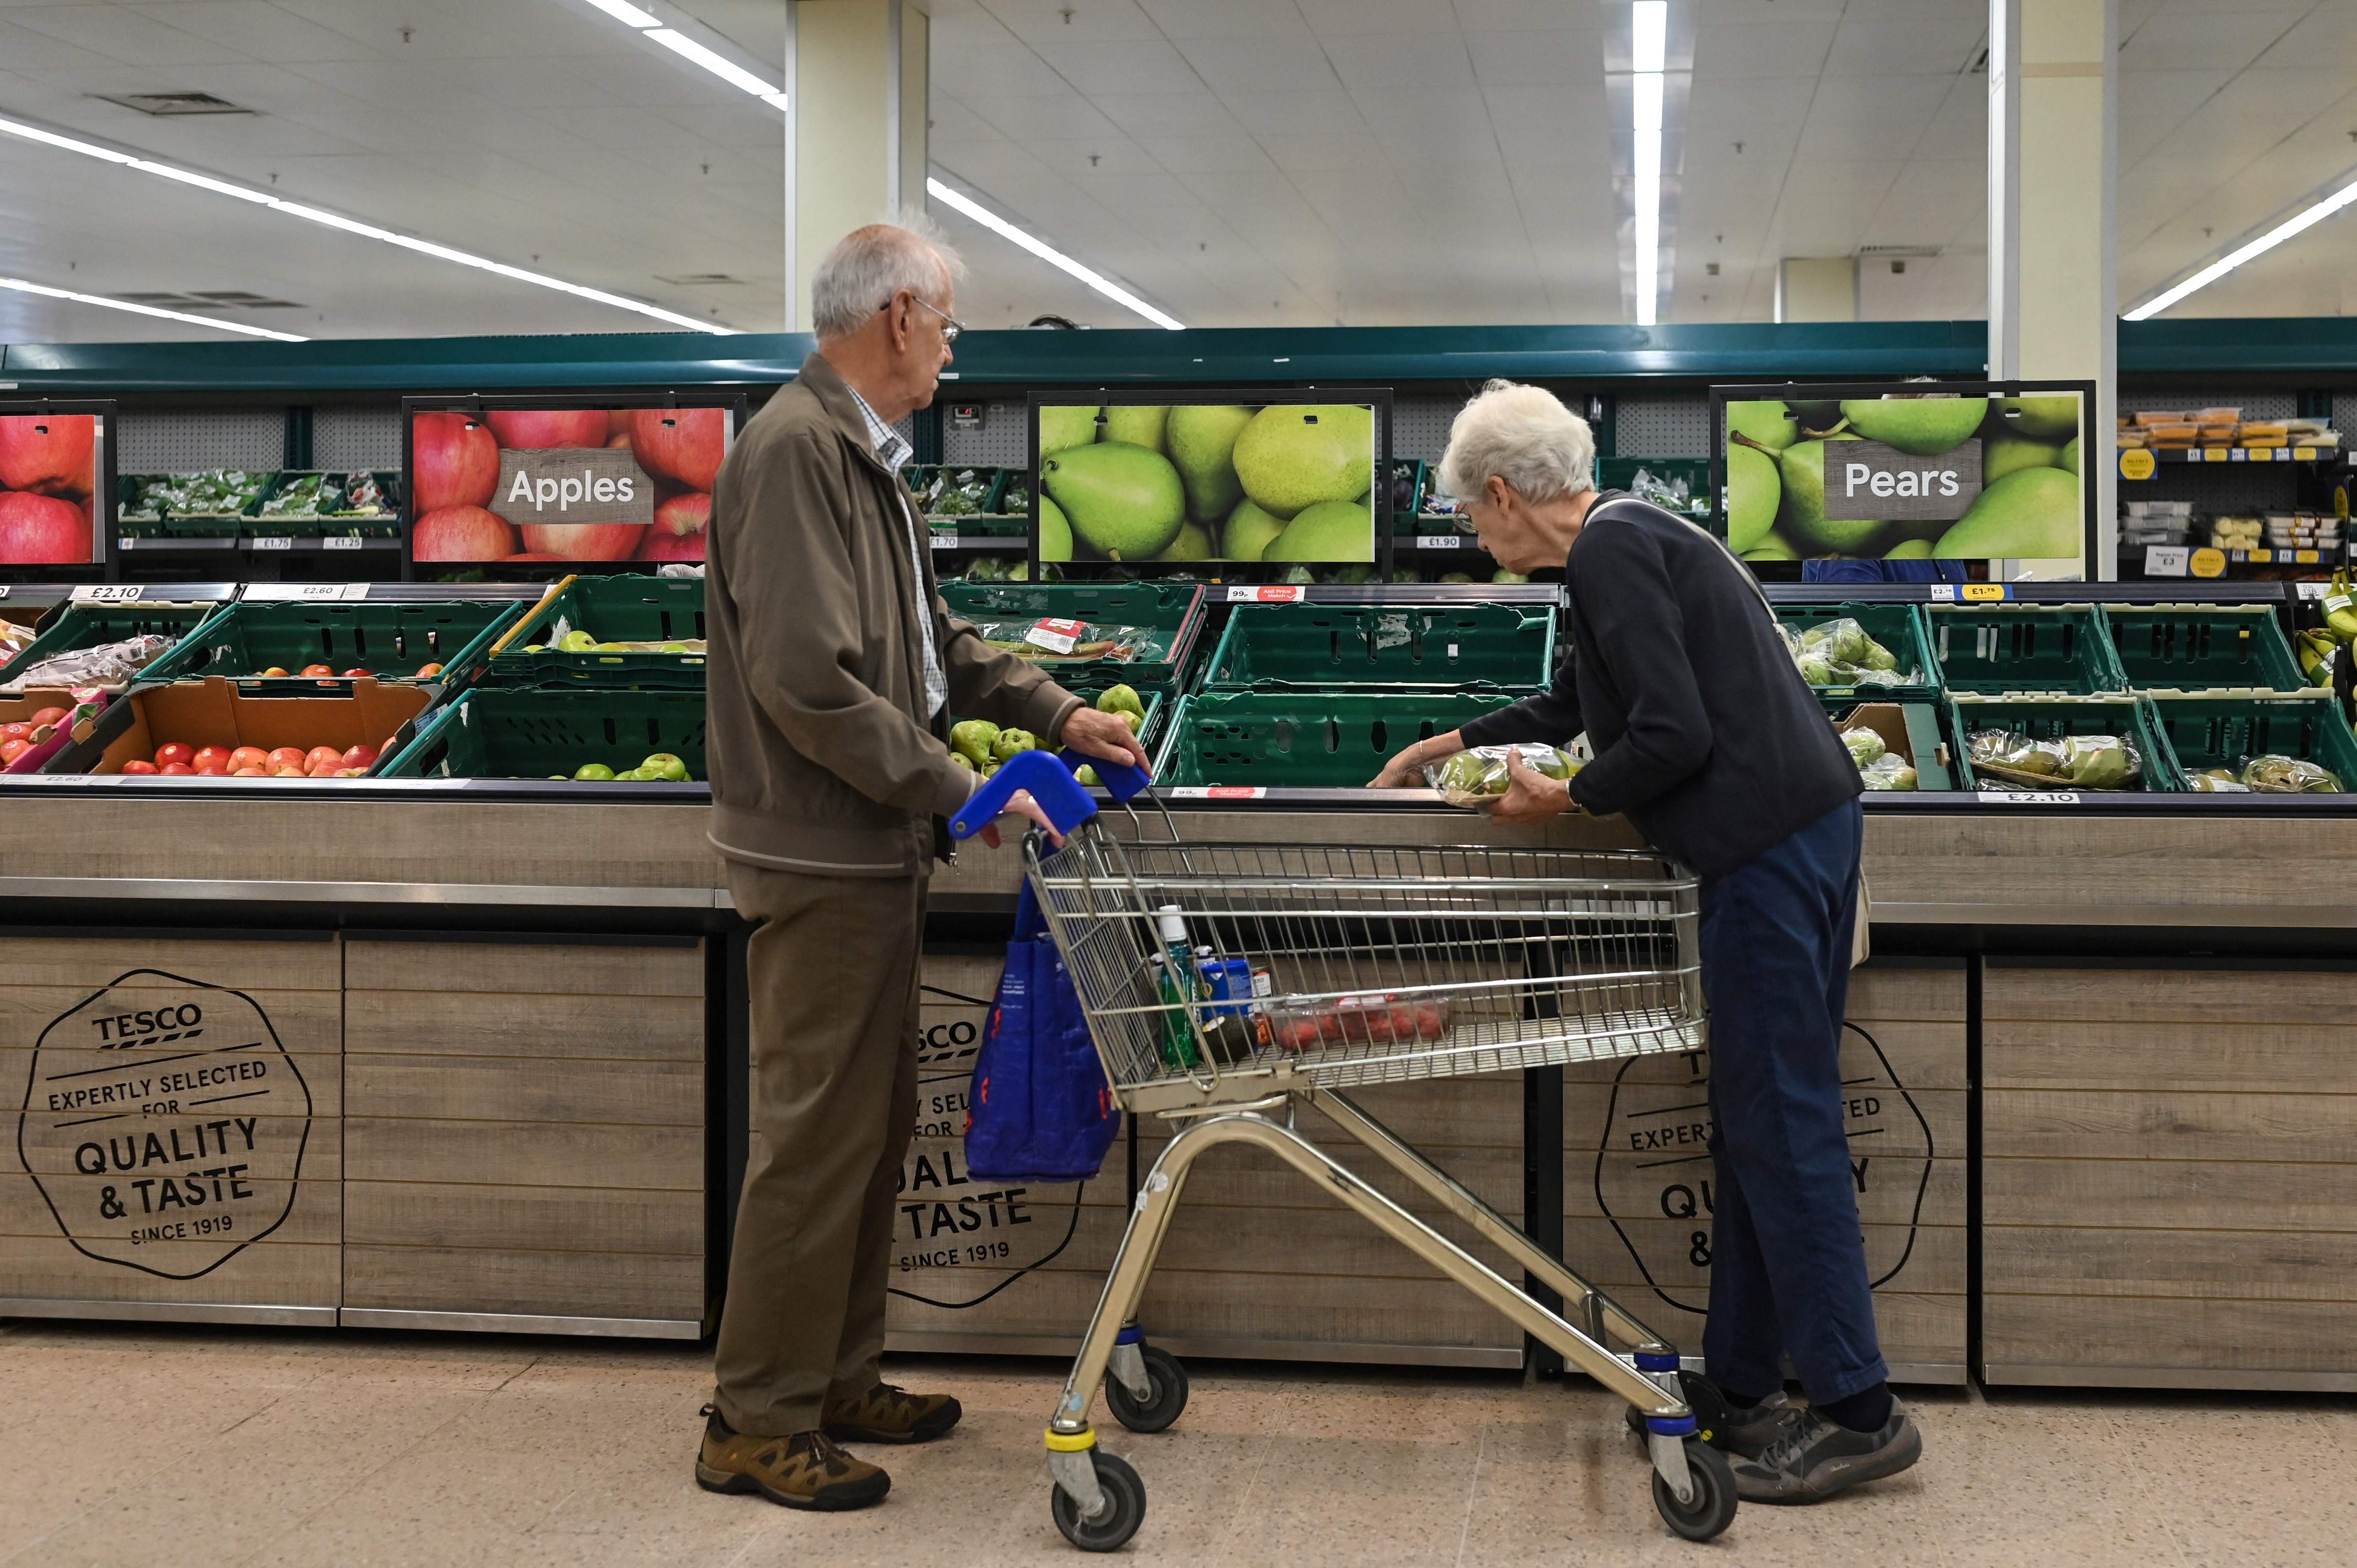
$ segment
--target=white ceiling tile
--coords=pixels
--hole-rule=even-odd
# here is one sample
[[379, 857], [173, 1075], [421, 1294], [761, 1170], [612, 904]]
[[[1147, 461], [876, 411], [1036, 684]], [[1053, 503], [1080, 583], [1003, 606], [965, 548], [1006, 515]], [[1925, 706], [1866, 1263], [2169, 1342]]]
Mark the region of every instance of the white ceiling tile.
[[1295, 6], [1276, 0], [1139, 0], [1142, 6], [1165, 37], [1174, 39], [1265, 38], [1306, 35], [1309, 28]]
[[1398, 33], [1324, 39], [1327, 57], [1347, 88], [1358, 94], [1399, 91], [1407, 102], [1423, 94], [1470, 87], [1474, 81], [1470, 62], [1462, 38], [1452, 36], [1443, 40], [1426, 34]]
[[[1206, 136], [1168, 135], [1152, 138], [1149, 150], [1161, 166], [1174, 173], [1263, 172], [1272, 166], [1269, 156], [1254, 137], [1240, 130]], [[1286, 138], [1286, 146], [1317, 138]]]
[[1206, 85], [1224, 96], [1338, 89], [1340, 84], [1317, 39], [1305, 36], [1248, 38], [1222, 38], [1184, 40], [1178, 46]]
[[1386, 33], [1457, 34], [1458, 27], [1452, 0], [1294, 0], [1313, 29], [1321, 34], [1350, 36]]
[[1153, 22], [1134, 0], [983, 0], [983, 7], [1019, 38], [1037, 47], [1069, 41], [1150, 40], [1160, 36]]
[[1532, 32], [1563, 28], [1594, 28], [1598, 24], [1598, 9], [1570, 0], [1456, 0], [1455, 8], [1459, 25], [1469, 36], [1498, 32]]
[[1778, 22], [1763, 23], [1709, 24], [1696, 28], [1694, 64], [1697, 80], [1757, 77], [1814, 77], [1824, 66], [1836, 29], [1833, 23]]
[[0, 14], [0, 67], [12, 71], [33, 71], [69, 68], [86, 70], [103, 68], [119, 63], [107, 55], [6, 19]]
[[1096, 106], [1112, 121], [1132, 135], [1141, 137], [1188, 136], [1198, 137], [1243, 134], [1240, 126], [1218, 96], [1200, 87], [1178, 92], [1109, 94], [1097, 101]]
[[1066, 140], [1027, 138], [1022, 143], [1046, 167], [1102, 197], [1105, 180], [1118, 177], [1134, 183], [1142, 190], [1153, 189], [1159, 184], [1177, 190], [1163, 176], [1163, 167], [1150, 154], [1125, 137], [1112, 135], [1086, 139]]
[[1367, 124], [1351, 96], [1338, 87], [1291, 92], [1232, 93], [1227, 96], [1232, 109], [1247, 130], [1263, 138], [1292, 134], [1363, 132]]
[[377, 51], [360, 40], [307, 20], [267, 0], [180, 0], [174, 4], [141, 7], [148, 17], [221, 46], [242, 59], [271, 62], [373, 59]]
[[1184, 57], [1168, 42], [1156, 38], [1146, 40], [1090, 41], [1050, 39], [1038, 45], [1039, 54], [1061, 77], [1084, 94], [1094, 95], [1186, 91], [1201, 84]]
[[1931, 15], [1906, 21], [1869, 22], [1846, 19], [1838, 27], [1824, 69], [1830, 74], [1912, 75], [1964, 72], [1980, 54], [1986, 38], [1986, 11], [1970, 5], [1949, 5]]
[[1381, 145], [1361, 130], [1347, 133], [1287, 134], [1270, 138], [1263, 156], [1288, 173], [1355, 171], [1360, 172], [1388, 172], [1389, 166]]
[[2121, 70], [2242, 69], [2287, 33], [2301, 18], [2305, 9], [2260, 12], [2202, 11], [2158, 14], [2129, 33], [2124, 31], [2119, 60]]
[[1003, 134], [1018, 140], [1049, 139], [1118, 138], [1120, 132], [1098, 109], [1079, 95], [1069, 91], [1059, 95], [999, 97], [968, 93], [961, 96], [974, 114]]
[[969, 102], [985, 96], [1051, 95], [1071, 92], [1071, 86], [1025, 44], [1014, 42], [1003, 44], [980, 44], [970, 48], [932, 50], [930, 57], [933, 80]]
[[1600, 29], [1563, 29], [1473, 32], [1466, 38], [1477, 78], [1483, 86], [1549, 85], [1561, 87], [1600, 82], [1602, 66]]

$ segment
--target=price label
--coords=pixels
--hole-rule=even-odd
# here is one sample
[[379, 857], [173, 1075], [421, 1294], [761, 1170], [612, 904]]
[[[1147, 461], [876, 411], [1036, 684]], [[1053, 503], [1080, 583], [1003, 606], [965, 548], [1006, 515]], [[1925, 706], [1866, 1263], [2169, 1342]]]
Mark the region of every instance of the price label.
[[332, 535], [323, 537], [320, 542], [322, 551], [357, 551], [364, 548], [365, 541], [358, 535]]
[[2319, 600], [2334, 591], [2330, 583], [2302, 581], [2294, 584], [2298, 597], [2304, 600]]
[[10, 585], [0, 584], [0, 599], [5, 599], [9, 596], [10, 589]]
[[2152, 478], [2158, 467], [2152, 451], [2143, 448], [2130, 448], [2120, 451], [2118, 461], [2119, 473], [2122, 478], [2139, 481]]
[[2313, 549], [2298, 549], [2293, 552], [2294, 563], [2299, 564], [2317, 564], [2319, 559], [2318, 551]]
[[81, 604], [131, 603], [139, 601], [145, 593], [144, 585], [130, 584], [84, 585], [75, 586], [70, 602]]
[[2183, 546], [2147, 546], [2145, 551], [2144, 572], [2148, 576], [2187, 576], [2189, 568], [2190, 548]]
[[1179, 786], [1165, 791], [1169, 798], [1186, 800], [1264, 800], [1268, 792], [1266, 787], [1219, 786]]
[[1956, 599], [1954, 585], [1950, 584], [1932, 584], [1928, 586], [1928, 596], [1932, 602], [1953, 603]]
[[2319, 448], [2311, 446], [2304, 446], [2292, 449], [2290, 455], [2293, 460], [2301, 461], [2313, 461], [2317, 459]]
[[1303, 585], [1272, 585], [1256, 586], [1232, 585], [1227, 589], [1226, 601], [1232, 603], [1298, 603], [1304, 601], [1307, 593]]
[[124, 550], [131, 550], [138, 547], [138, 542], [134, 537], [126, 536], [118, 537], [118, 548]]
[[291, 536], [249, 536], [247, 545], [253, 550], [281, 552], [292, 550], [294, 542]]
[[2003, 584], [1992, 583], [1968, 583], [1959, 585], [1962, 599], [1965, 602], [1989, 602], [2001, 601], [2008, 597], [2008, 586]]
[[2226, 450], [2222, 459], [2230, 462], [2267, 461], [2271, 455], [2265, 449], [2255, 450], [2237, 447]]
[[930, 536], [931, 548], [935, 551], [952, 550], [959, 547], [961, 541], [955, 533], [944, 532], [934, 532]]
[[[2224, 463], [2230, 460], [2228, 449], [2212, 447], [2201, 449], [2201, 459], [2207, 463]], [[2238, 454], [2240, 449], [2234, 449]]]
[[1976, 800], [1984, 803], [2067, 806], [2080, 804], [2083, 797], [2076, 792], [1982, 789], [1975, 792]]
[[1465, 542], [1462, 535], [1452, 532], [1442, 534], [1419, 534], [1414, 537], [1416, 548], [1424, 550], [1453, 550], [1462, 548]]
[[2199, 578], [2214, 579], [2223, 575], [2227, 563], [2226, 554], [2222, 551], [2212, 546], [2193, 550], [2189, 564], [2192, 575]]
[[370, 585], [364, 583], [321, 583], [290, 584], [248, 584], [241, 596], [245, 602], [352, 602], [366, 599]]
[[2263, 564], [2271, 564], [2275, 558], [2273, 550], [2266, 548], [2255, 548], [2247, 552], [2246, 558], [2251, 563]]
[[1025, 641], [1058, 654], [1070, 654], [1085, 631], [1085, 623], [1076, 619], [1049, 618], [1036, 622], [1026, 633]]

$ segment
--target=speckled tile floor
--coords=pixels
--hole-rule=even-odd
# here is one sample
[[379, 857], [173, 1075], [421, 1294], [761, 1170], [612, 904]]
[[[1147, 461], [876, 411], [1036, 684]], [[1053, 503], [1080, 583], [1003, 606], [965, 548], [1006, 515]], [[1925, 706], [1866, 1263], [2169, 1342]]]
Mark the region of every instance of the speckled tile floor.
[[[968, 1419], [947, 1443], [881, 1455], [897, 1484], [883, 1508], [819, 1518], [697, 1490], [689, 1472], [708, 1365], [696, 1347], [532, 1339], [15, 1323], [0, 1326], [0, 1563], [11, 1564], [924, 1564], [950, 1568], [1080, 1561], [1049, 1523], [1038, 1435], [1061, 1371], [1049, 1363], [923, 1359], [895, 1363], [896, 1380], [958, 1392]], [[1394, 1564], [1727, 1563], [1748, 1568], [1997, 1564], [2339, 1564], [2357, 1561], [2357, 1400], [2268, 1396], [1915, 1393], [1927, 1455], [1917, 1470], [1812, 1509], [1747, 1509], [1717, 1544], [1695, 1547], [1667, 1536], [1652, 1514], [1641, 1457], [1611, 1402], [1588, 1386], [1526, 1386], [1506, 1376], [1223, 1365], [1195, 1368], [1193, 1402], [1178, 1427], [1155, 1438], [1107, 1433], [1146, 1479], [1149, 1514], [1125, 1557], [1168, 1563]]]

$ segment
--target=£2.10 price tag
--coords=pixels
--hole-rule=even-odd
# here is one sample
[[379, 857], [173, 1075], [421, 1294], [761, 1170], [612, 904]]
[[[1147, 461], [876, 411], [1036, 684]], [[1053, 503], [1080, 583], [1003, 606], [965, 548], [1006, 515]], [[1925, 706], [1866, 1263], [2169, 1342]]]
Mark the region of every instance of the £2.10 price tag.
[[145, 591], [144, 585], [132, 584], [81, 585], [72, 591], [71, 602], [81, 604], [132, 603], [141, 600]]
[[2077, 792], [2059, 791], [2028, 791], [1983, 789], [1975, 791], [1976, 799], [1983, 803], [2037, 805], [2075, 805], [2081, 803], [2082, 798]]

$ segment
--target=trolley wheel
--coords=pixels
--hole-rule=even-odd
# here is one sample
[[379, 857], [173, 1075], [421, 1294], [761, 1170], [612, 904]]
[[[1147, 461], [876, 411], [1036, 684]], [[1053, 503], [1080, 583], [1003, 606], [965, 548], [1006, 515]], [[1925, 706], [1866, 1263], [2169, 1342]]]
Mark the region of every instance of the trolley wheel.
[[[1732, 1415], [1723, 1394], [1705, 1374], [1682, 1369], [1678, 1375], [1682, 1395], [1697, 1424], [1696, 1436], [1712, 1443], [1727, 1429]], [[1645, 1414], [1631, 1405], [1626, 1413], [1629, 1428], [1641, 1438], [1648, 1435]]]
[[1107, 1377], [1103, 1386], [1107, 1405], [1120, 1423], [1129, 1431], [1141, 1434], [1159, 1433], [1173, 1424], [1187, 1406], [1189, 1390], [1187, 1373], [1178, 1359], [1166, 1350], [1148, 1345], [1139, 1347], [1152, 1390], [1151, 1397], [1140, 1402], [1117, 1377]]
[[1099, 1552], [1115, 1551], [1129, 1541], [1142, 1524], [1146, 1500], [1142, 1481], [1133, 1467], [1118, 1456], [1098, 1450], [1090, 1451], [1095, 1476], [1106, 1504], [1103, 1513], [1092, 1520], [1082, 1517], [1078, 1505], [1060, 1486], [1051, 1489], [1051, 1513], [1058, 1529], [1071, 1543], [1082, 1550]]
[[1699, 1440], [1688, 1439], [1684, 1447], [1694, 1494], [1693, 1501], [1682, 1505], [1658, 1470], [1652, 1476], [1652, 1492], [1657, 1509], [1672, 1531], [1684, 1539], [1699, 1541], [1711, 1540], [1726, 1530], [1735, 1517], [1738, 1498], [1731, 1466], [1724, 1455]]

